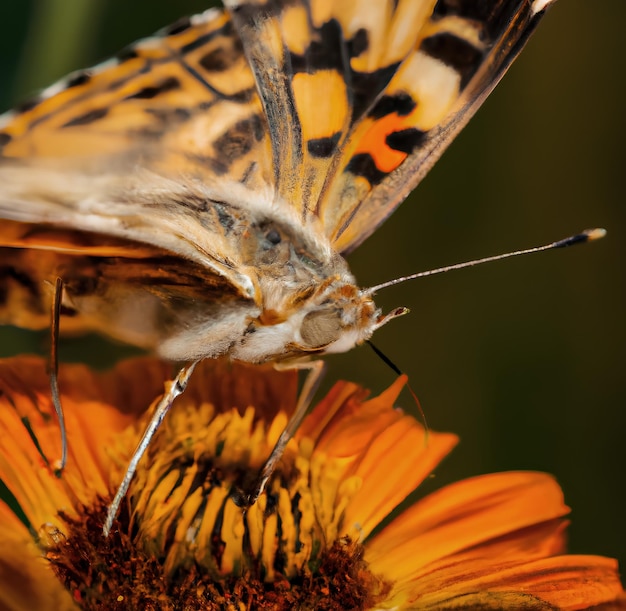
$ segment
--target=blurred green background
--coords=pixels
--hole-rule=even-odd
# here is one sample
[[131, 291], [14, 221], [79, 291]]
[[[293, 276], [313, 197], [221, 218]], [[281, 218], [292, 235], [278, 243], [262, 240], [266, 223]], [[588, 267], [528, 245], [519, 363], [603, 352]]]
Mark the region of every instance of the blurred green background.
[[[626, 3], [622, 0], [562, 0], [554, 6], [511, 71], [407, 203], [349, 259], [360, 285], [371, 285], [393, 277], [454, 262], [548, 242], [588, 227], [606, 226], [609, 237], [598, 243], [425, 279], [383, 291], [376, 300], [386, 310], [399, 305], [410, 306], [412, 313], [377, 332], [376, 344], [409, 375], [433, 429], [458, 432], [463, 440], [426, 488], [476, 474], [509, 469], [533, 469], [551, 472], [558, 478], [573, 509], [569, 549], [618, 557], [626, 568], [626, 410], [626, 327], [623, 320], [626, 301], [626, 215], [624, 210], [626, 118], [624, 110], [626, 59], [623, 43]], [[3, 35], [0, 39], [0, 100], [4, 108], [73, 69], [88, 66], [183, 15], [201, 11], [208, 3], [200, 0], [39, 0], [2, 4]], [[365, 384], [378, 393], [395, 376], [365, 347], [330, 359], [329, 383], [343, 376]], [[71, 341], [60, 346], [66, 360], [101, 360], [119, 353], [119, 347]], [[41, 337], [0, 328], [0, 349], [4, 354], [45, 349]], [[402, 404], [414, 410], [408, 394]]]

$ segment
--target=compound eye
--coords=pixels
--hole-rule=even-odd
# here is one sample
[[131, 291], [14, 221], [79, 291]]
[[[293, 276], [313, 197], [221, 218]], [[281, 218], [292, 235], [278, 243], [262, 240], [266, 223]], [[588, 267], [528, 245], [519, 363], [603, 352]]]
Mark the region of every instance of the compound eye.
[[265, 238], [269, 244], [273, 246], [278, 245], [281, 241], [282, 239], [280, 233], [275, 229], [270, 229], [265, 236]]
[[300, 330], [301, 337], [307, 348], [321, 348], [330, 344], [337, 340], [342, 335], [341, 314], [338, 310], [320, 310], [310, 312], [304, 318]]

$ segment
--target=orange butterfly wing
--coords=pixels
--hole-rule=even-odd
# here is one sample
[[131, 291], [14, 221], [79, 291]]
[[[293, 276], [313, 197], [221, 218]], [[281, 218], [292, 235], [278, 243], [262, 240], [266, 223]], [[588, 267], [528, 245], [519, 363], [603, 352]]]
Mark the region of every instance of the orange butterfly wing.
[[[240, 300], [241, 309], [256, 317], [258, 307], [269, 307], [279, 320], [308, 294], [308, 282], [318, 286], [337, 273], [331, 250], [346, 253], [364, 240], [411, 191], [473, 113], [520, 50], [550, 0], [502, 0], [475, 2], [454, 0], [252, 1], [226, 0], [227, 12], [215, 10], [178, 22], [158, 35], [138, 42], [109, 63], [75, 73], [0, 121], [0, 242], [16, 257], [16, 245], [76, 256], [116, 257], [125, 247], [129, 258], [174, 256], [180, 269], [199, 265], [176, 298], [196, 303], [204, 284]], [[273, 232], [262, 225], [267, 219], [290, 236], [303, 275], [280, 281], [281, 268], [263, 258], [263, 242]], [[171, 294], [157, 283], [177, 286], [176, 269], [163, 276], [146, 274], [159, 299]], [[128, 264], [131, 274], [106, 268], [115, 282], [141, 284], [141, 273]], [[260, 278], [281, 289], [281, 298], [275, 298], [275, 289], [260, 290]], [[25, 262], [27, 276], [36, 275], [31, 262]], [[114, 317], [115, 307], [110, 305], [105, 327]], [[214, 300], [202, 304], [212, 316]], [[267, 297], [276, 301], [271, 307], [261, 303]], [[161, 324], [156, 314], [151, 326]]]
[[233, 178], [250, 180], [255, 173], [270, 181], [263, 149], [268, 147], [267, 130], [252, 76], [228, 16], [220, 11], [212, 10], [189, 19], [183, 19], [152, 37], [139, 41], [108, 61], [91, 69], [77, 71], [0, 119], [0, 151], [4, 158], [71, 158], [72, 168], [88, 165], [90, 157], [117, 160], [118, 168], [124, 169], [124, 163], [136, 163], [171, 176], [182, 173], [218, 177], [227, 173]]
[[373, 3], [369, 0], [296, 2], [226, 0], [243, 41], [269, 122], [278, 193], [300, 212], [304, 223], [310, 216], [320, 218], [325, 234], [338, 252], [346, 253], [362, 242], [409, 194], [488, 95], [523, 46], [550, 1], [502, 0], [483, 2], [392, 0]]
[[29, 158], [71, 156], [74, 169], [103, 156], [122, 169], [133, 163], [168, 176], [193, 175], [210, 184], [226, 177], [244, 183], [252, 190], [269, 189], [280, 204], [291, 206], [314, 233], [319, 226], [338, 252], [346, 252], [361, 244], [413, 189], [490, 92], [523, 45], [550, 1], [495, 0], [491, 2], [425, 1], [278, 2], [226, 0], [235, 28], [226, 13], [215, 10], [174, 25], [158, 36], [141, 41], [107, 64], [74, 74], [7, 119], [0, 134], [3, 156]]

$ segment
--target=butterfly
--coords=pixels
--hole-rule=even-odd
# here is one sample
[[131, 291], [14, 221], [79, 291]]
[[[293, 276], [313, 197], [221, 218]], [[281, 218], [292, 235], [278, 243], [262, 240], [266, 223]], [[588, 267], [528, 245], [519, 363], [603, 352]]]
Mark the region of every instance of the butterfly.
[[54, 278], [62, 278], [61, 330], [74, 332], [95, 331], [153, 351], [167, 359], [189, 363], [222, 356], [253, 363], [269, 362], [321, 372], [319, 355], [350, 350], [403, 310], [383, 314], [374, 304], [372, 290], [359, 288], [343, 257], [362, 243], [411, 192], [492, 90], [533, 31], [552, 0], [225, 0], [224, 6], [178, 22], [94, 68], [76, 72], [0, 118], [0, 321], [34, 329], [49, 326]]

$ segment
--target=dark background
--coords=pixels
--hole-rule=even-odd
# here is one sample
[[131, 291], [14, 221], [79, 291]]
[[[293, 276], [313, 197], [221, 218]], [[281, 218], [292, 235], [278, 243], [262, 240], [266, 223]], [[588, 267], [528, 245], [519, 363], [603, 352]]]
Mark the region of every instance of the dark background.
[[[623, 44], [626, 3], [622, 0], [562, 0], [552, 8], [529, 45], [496, 91], [407, 203], [349, 259], [360, 284], [371, 285], [393, 277], [454, 262], [548, 242], [587, 227], [606, 226], [609, 237], [598, 243], [429, 278], [382, 292], [376, 301], [386, 310], [399, 305], [410, 306], [412, 313], [377, 332], [376, 343], [410, 376], [432, 428], [460, 433], [463, 442], [426, 487], [481, 473], [512, 469], [535, 469], [555, 473], [572, 508], [570, 550], [616, 556], [626, 567], [625, 477], [626, 461], [625, 368], [625, 283], [624, 144], [626, 129], [624, 106], [626, 59]], [[204, 10], [206, 1], [127, 0], [25, 0], [0, 7], [0, 96], [3, 108], [75, 68], [88, 66], [183, 15]], [[380, 391], [395, 377], [366, 347], [330, 359], [329, 382], [345, 376]], [[103, 363], [119, 352], [119, 347], [69, 340], [60, 347], [66, 359]], [[41, 337], [1, 328], [0, 349], [4, 354], [45, 349]], [[401, 402], [412, 410], [408, 395]]]

